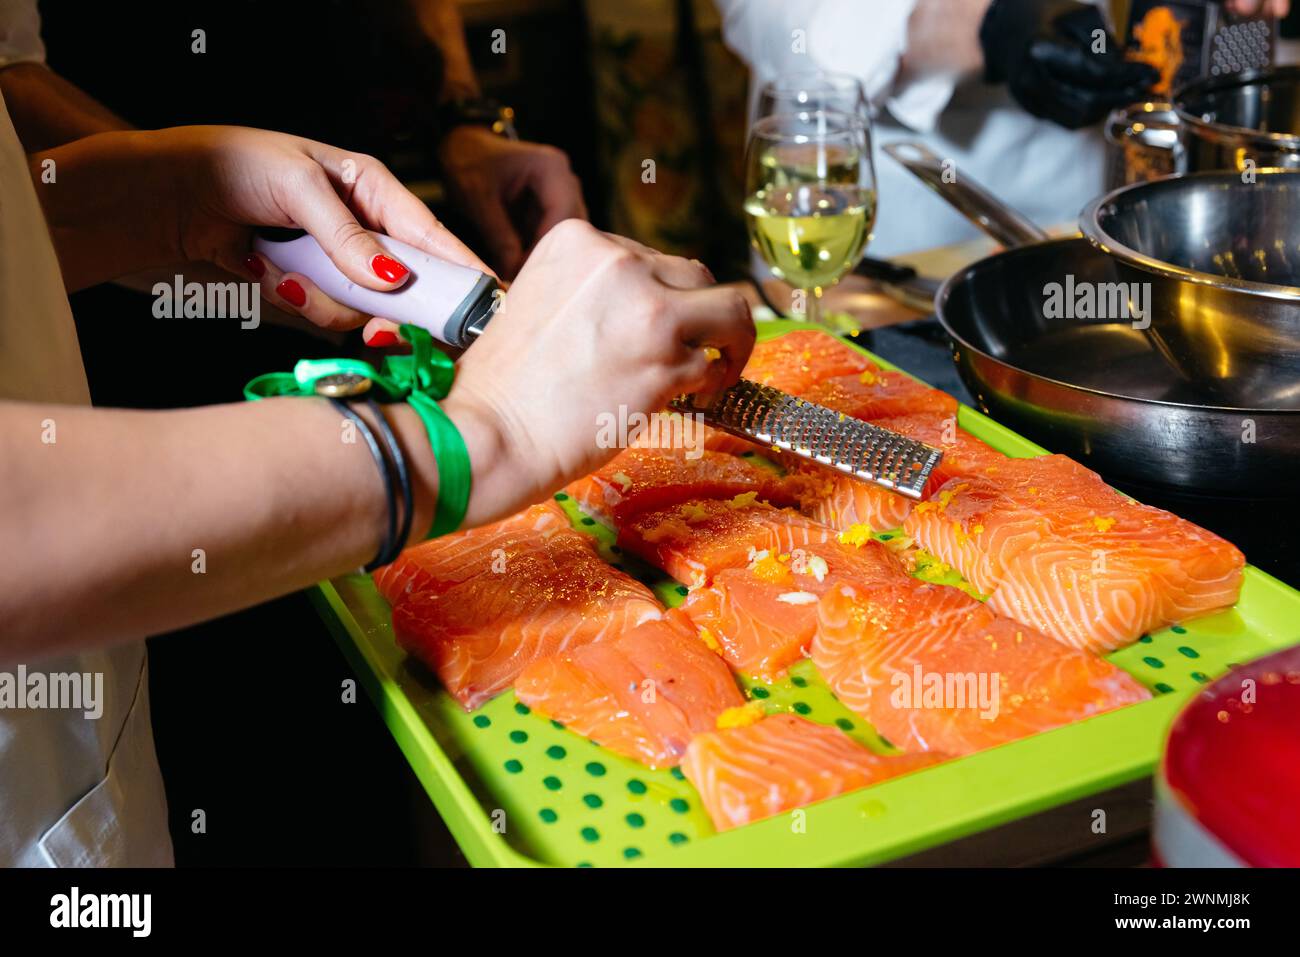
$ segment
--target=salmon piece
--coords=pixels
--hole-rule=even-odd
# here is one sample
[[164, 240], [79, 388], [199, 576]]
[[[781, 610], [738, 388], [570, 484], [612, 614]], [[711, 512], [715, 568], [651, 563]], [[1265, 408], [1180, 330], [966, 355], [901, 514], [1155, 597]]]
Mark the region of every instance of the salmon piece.
[[1148, 631], [1232, 605], [1239, 595], [1245, 556], [1218, 536], [1167, 512], [1136, 503], [1105, 485], [1098, 475], [1063, 456], [1044, 456], [1032, 459], [1009, 459], [990, 473], [949, 481], [931, 501], [915, 508], [905, 524], [908, 534], [990, 597], [990, 607], [1071, 646], [1104, 653], [1128, 644]]
[[[372, 577], [380, 593], [393, 607], [411, 593], [433, 590], [446, 590], [480, 573], [480, 569], [461, 561], [461, 548], [490, 554], [496, 548], [508, 554], [561, 530], [572, 528], [567, 516], [553, 500], [548, 500], [500, 521], [408, 548], [393, 562], [376, 570]], [[456, 548], [434, 547], [452, 540], [457, 544]]]
[[705, 451], [718, 452], [739, 456], [748, 453], [763, 453], [763, 448], [751, 442], [705, 424], [695, 419], [683, 420], [678, 412], [661, 413], [683, 423], [665, 433], [662, 429], [657, 432], [648, 428], [639, 433], [628, 448], [651, 449], [701, 449]]
[[955, 588], [901, 579], [867, 588], [840, 584], [828, 592], [818, 605], [818, 627], [811, 646], [812, 660], [841, 702], [862, 716], [893, 745], [906, 751], [935, 751], [955, 755], [968, 754], [1150, 698], [1149, 693], [1129, 675], [1093, 653], [1066, 647], [1039, 632], [1006, 618]]
[[716, 642], [729, 666], [743, 674], [771, 680], [805, 655], [817, 627], [817, 600], [838, 582], [852, 582], [866, 587], [877, 581], [907, 576], [901, 561], [874, 540], [862, 549], [833, 542], [804, 546], [784, 557], [761, 551], [747, 567], [723, 569], [715, 574], [711, 584], [692, 591], [681, 607], [705, 638]]
[[790, 509], [778, 508], [755, 500], [751, 491], [731, 500], [697, 500], [666, 509], [637, 513], [619, 528], [618, 544], [663, 570], [678, 581], [692, 587], [705, 584], [720, 570], [748, 565], [754, 552], [767, 550], [782, 554], [803, 546], [830, 541], [835, 534], [832, 529], [814, 522]]
[[724, 662], [701, 642], [689, 620], [680, 611], [670, 611], [663, 620], [646, 622], [614, 640], [584, 646], [569, 653], [536, 661], [520, 674], [514, 689], [521, 702], [610, 750], [655, 768], [678, 765], [693, 734], [714, 730], [718, 716], [727, 709], [744, 705], [744, 698]]
[[662, 617], [663, 609], [645, 586], [611, 567], [599, 557], [594, 539], [572, 529], [552, 501], [492, 525], [439, 538], [407, 550], [394, 564], [375, 573], [376, 584], [393, 606], [392, 620], [399, 646], [435, 671], [448, 691], [469, 711], [508, 687], [522, 670], [537, 659], [619, 635], [645, 621]]
[[[914, 501], [871, 483], [858, 480], [832, 469], [827, 469], [786, 454], [779, 459], [788, 471], [790, 488], [797, 496], [800, 510], [814, 520], [840, 530], [860, 525], [875, 531], [887, 531], [901, 527], [915, 505]], [[876, 424], [940, 449], [945, 454], [928, 481], [924, 495], [929, 496], [951, 478], [982, 472], [1008, 458], [957, 427], [955, 412], [922, 412], [871, 420]]]
[[834, 727], [818, 724], [791, 714], [774, 714], [748, 725], [698, 735], [690, 742], [681, 770], [697, 791], [716, 829], [722, 831], [756, 821], [938, 763], [944, 758], [935, 754], [878, 755], [861, 746]]
[[912, 500], [873, 483], [851, 477], [834, 469], [824, 467], [786, 455], [783, 459], [788, 471], [787, 489], [795, 495], [800, 511], [812, 520], [839, 530], [845, 530], [855, 526], [865, 526], [873, 531], [885, 531], [901, 527], [914, 504]]
[[923, 496], [928, 497], [950, 479], [975, 474], [992, 474], [1008, 457], [957, 426], [954, 413], [924, 412], [894, 416], [873, 420], [873, 424], [879, 425], [941, 450], [943, 457], [932, 473]]
[[865, 355], [827, 332], [810, 329], [793, 331], [772, 339], [756, 343], [742, 374], [744, 378], [800, 396], [818, 382], [832, 377], [860, 373], [875, 366]]
[[785, 505], [794, 502], [794, 495], [777, 472], [732, 455], [719, 452], [631, 448], [620, 453], [599, 470], [573, 483], [565, 489], [585, 513], [614, 528], [630, 515], [643, 511], [660, 509], [692, 499], [730, 497], [753, 490], [759, 498]]
[[869, 421], [904, 415], [920, 413], [955, 416], [958, 406], [957, 400], [949, 394], [925, 385], [902, 372], [887, 370], [873, 364], [854, 374], [823, 379], [799, 394], [808, 401], [827, 407], [851, 417]]

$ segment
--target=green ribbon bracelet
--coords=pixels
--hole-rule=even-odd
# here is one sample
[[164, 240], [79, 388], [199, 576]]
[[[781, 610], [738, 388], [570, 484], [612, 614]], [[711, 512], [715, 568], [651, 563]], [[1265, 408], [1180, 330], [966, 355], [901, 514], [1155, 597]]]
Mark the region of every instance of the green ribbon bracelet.
[[400, 326], [400, 334], [412, 347], [411, 354], [387, 356], [379, 370], [363, 360], [340, 358], [298, 361], [292, 373], [269, 373], [254, 378], [244, 387], [244, 397], [250, 401], [282, 396], [321, 396], [346, 398], [369, 393], [382, 402], [407, 402], [419, 416], [427, 432], [439, 474], [439, 487], [433, 523], [427, 537], [434, 538], [457, 530], [465, 518], [471, 487], [471, 469], [468, 451], [458, 429], [436, 402], [448, 394], [456, 373], [453, 361], [434, 347], [429, 331], [410, 324]]

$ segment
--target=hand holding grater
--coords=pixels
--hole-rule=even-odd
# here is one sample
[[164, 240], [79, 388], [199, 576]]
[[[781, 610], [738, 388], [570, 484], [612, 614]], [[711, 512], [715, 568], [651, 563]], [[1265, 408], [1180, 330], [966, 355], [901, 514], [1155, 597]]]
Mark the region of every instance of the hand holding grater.
[[702, 414], [706, 424], [732, 434], [879, 485], [915, 500], [920, 498], [931, 473], [942, 457], [943, 452], [905, 436], [743, 378], [703, 407], [696, 407], [692, 396], [681, 397], [672, 403], [674, 411]]
[[[696, 408], [688, 396], [673, 404], [678, 411], [701, 413], [707, 423], [724, 431], [832, 468], [917, 499], [943, 453], [914, 440], [776, 390], [742, 379], [703, 409]], [[375, 232], [375, 238], [412, 268], [411, 280], [392, 292], [375, 292], [356, 285], [340, 272], [312, 237], [300, 231], [287, 234], [264, 231], [254, 240], [254, 248], [280, 268], [305, 274], [331, 297], [344, 305], [424, 327], [441, 341], [460, 348], [468, 347], [492, 318], [496, 282], [474, 270], [439, 260], [417, 249]]]

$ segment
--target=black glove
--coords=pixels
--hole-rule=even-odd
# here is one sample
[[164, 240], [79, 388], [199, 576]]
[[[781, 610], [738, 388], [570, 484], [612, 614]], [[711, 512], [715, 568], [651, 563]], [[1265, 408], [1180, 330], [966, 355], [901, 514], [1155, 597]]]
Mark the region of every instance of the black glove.
[[985, 58], [985, 81], [992, 83], [1007, 82], [1012, 96], [1030, 113], [1073, 130], [1101, 121], [1111, 109], [1148, 98], [1151, 87], [1159, 81], [1158, 71], [1146, 64], [1127, 61], [1115, 41], [1106, 35], [1104, 53], [1093, 53], [1094, 31], [1105, 29], [1099, 11], [1093, 4], [1066, 0], [992, 0], [978, 34]]

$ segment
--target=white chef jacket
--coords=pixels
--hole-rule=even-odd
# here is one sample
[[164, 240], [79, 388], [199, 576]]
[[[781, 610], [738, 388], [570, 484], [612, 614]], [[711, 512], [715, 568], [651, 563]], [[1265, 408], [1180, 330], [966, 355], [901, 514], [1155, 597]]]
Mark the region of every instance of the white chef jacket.
[[[754, 98], [760, 85], [780, 73], [821, 69], [860, 77], [876, 110], [878, 216], [869, 254], [883, 258], [973, 238], [982, 234], [898, 163], [878, 150], [881, 143], [919, 139], [938, 155], [954, 162], [958, 177], [965, 173], [1042, 227], [1076, 220], [1081, 208], [1104, 188], [1105, 165], [1104, 142], [1098, 129], [1071, 131], [1032, 116], [1012, 100], [1006, 87], [946, 72], [898, 81], [898, 68], [907, 45], [907, 24], [917, 0], [715, 0], [722, 15], [724, 42], [751, 67]], [[806, 52], [794, 52], [796, 29]]]
[[[147, 658], [143, 642], [54, 659], [18, 662], [6, 657], [0, 641], [0, 670], [18, 680], [21, 664], [29, 675], [102, 675], [102, 714], [87, 718], [85, 709], [0, 706], [0, 866], [165, 866], [173, 863], [165, 799], [150, 723]], [[0, 401], [89, 404], [89, 396], [75, 329], [55, 254], [5, 102], [0, 96]], [[42, 59], [37, 19], [29, 4], [0, 0], [0, 69], [12, 62]], [[33, 416], [32, 436], [41, 435], [41, 420]]]

